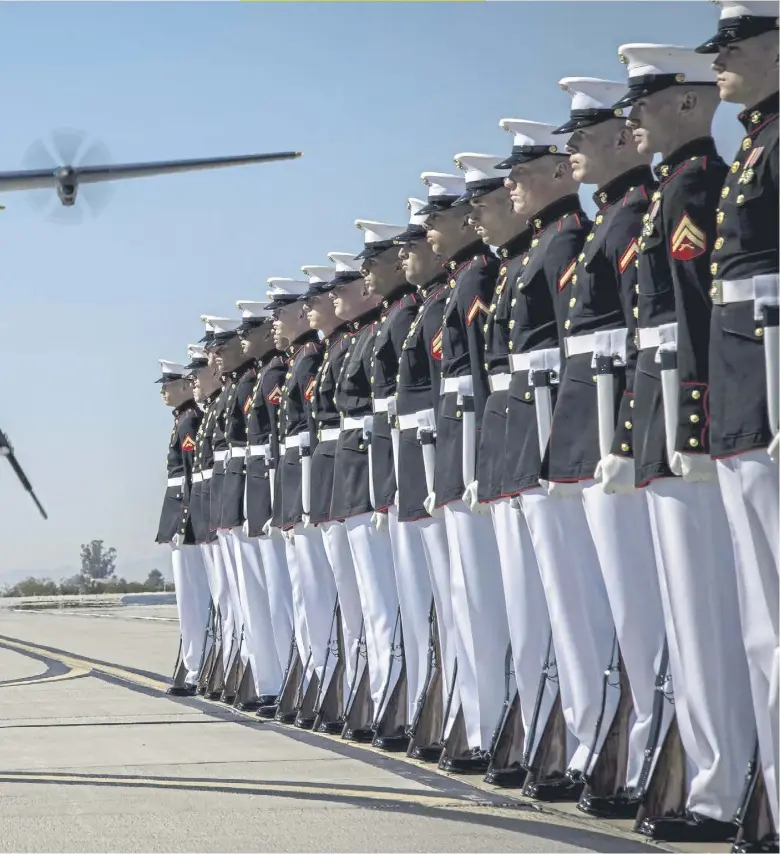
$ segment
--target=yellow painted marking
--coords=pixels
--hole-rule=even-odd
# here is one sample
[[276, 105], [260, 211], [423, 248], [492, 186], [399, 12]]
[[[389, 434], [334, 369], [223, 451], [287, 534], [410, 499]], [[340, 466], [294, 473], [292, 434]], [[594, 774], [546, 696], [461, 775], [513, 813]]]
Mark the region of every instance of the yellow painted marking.
[[108, 674], [120, 679], [164, 691], [168, 688], [169, 683], [129, 671], [122, 668], [97, 662], [87, 658], [68, 653], [52, 652], [35, 645], [13, 640], [9, 640], [0, 638], [0, 646], [17, 649], [52, 659], [58, 661], [72, 669], [84, 669]]
[[24, 680], [19, 680], [12, 682], [7, 682], [2, 684], [2, 689], [13, 687], [23, 687], [40, 684], [67, 680], [87, 675], [91, 672], [91, 669], [77, 667], [70, 669], [67, 673]]
[[202, 790], [227, 790], [238, 794], [243, 793], [256, 794], [265, 790], [270, 795], [279, 792], [292, 794], [322, 796], [328, 798], [350, 798], [411, 803], [427, 806], [450, 806], [461, 803], [468, 805], [471, 801], [449, 794], [436, 796], [433, 792], [422, 790], [418, 793], [388, 790], [376, 790], [343, 786], [336, 788], [294, 782], [232, 781], [176, 779], [145, 776], [117, 776], [54, 774], [41, 773], [37, 774], [5, 772], [0, 772], [0, 783], [23, 783], [30, 782], [59, 783], [72, 783], [86, 785], [104, 785], [136, 787], [142, 786], [171, 789]]

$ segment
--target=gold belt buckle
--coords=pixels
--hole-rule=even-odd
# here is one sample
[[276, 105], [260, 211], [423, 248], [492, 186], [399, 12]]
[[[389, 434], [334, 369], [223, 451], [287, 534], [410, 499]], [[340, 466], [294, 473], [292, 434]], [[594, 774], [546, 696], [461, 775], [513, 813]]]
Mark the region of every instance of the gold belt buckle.
[[713, 304], [723, 305], [723, 279], [718, 279], [713, 281], [709, 293]]

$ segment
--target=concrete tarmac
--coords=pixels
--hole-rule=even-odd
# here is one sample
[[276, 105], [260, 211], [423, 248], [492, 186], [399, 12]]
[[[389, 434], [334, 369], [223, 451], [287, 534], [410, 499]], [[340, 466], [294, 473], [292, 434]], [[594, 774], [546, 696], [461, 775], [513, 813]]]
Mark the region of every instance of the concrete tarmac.
[[262, 721], [200, 698], [174, 699], [164, 694], [177, 652], [178, 628], [174, 608], [167, 606], [130, 607], [27, 612], [0, 611], [0, 849], [4, 852], [315, 852], [635, 852], [660, 850], [627, 833], [627, 826], [600, 823], [559, 810], [547, 810], [471, 778], [447, 776], [434, 768], [328, 737]]

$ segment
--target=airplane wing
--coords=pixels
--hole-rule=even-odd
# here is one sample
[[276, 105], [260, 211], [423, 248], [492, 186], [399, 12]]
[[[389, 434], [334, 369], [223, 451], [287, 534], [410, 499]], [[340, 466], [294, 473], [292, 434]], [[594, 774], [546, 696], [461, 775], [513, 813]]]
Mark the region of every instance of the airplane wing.
[[[302, 156], [300, 152], [283, 152], [277, 153], [141, 163], [77, 167], [70, 168], [66, 179], [79, 184], [88, 184], [160, 175], [222, 168], [291, 159]], [[0, 172], [0, 193], [14, 191], [51, 188], [57, 186], [59, 169]]]

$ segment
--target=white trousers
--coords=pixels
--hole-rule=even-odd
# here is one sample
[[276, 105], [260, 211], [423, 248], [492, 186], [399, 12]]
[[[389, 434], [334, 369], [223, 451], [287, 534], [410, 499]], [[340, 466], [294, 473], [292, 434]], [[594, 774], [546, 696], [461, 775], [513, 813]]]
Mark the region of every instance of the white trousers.
[[263, 536], [255, 541], [259, 550], [267, 591], [270, 610], [270, 615], [274, 644], [281, 675], [283, 675], [288, 662], [293, 629], [293, 613], [292, 590], [283, 541], [279, 538]]
[[256, 696], [277, 695], [281, 686], [282, 676], [274, 640], [267, 585], [256, 539], [248, 537], [240, 526], [231, 530], [237, 574], [237, 582], [242, 609], [245, 643], [252, 671]]
[[677, 720], [682, 743], [694, 772], [689, 784], [688, 808], [700, 815], [729, 822], [739, 804], [746, 772], [756, 740], [746, 658], [741, 633], [733, 553], [727, 520], [717, 482], [689, 483], [677, 478], [663, 478], [652, 481], [646, 488], [656, 559], [668, 596], [662, 596], [666, 622], [675, 628], [667, 634], [669, 643], [678, 645], [675, 655], [670, 654]]
[[778, 722], [780, 718], [777, 689], [780, 654], [778, 650], [778, 601], [780, 597], [780, 585], [778, 581], [778, 552], [780, 548], [780, 520], [778, 467], [762, 449], [717, 461], [718, 476], [734, 548], [742, 631], [749, 671], [762, 766], [775, 825], [780, 826], [778, 819]]
[[[580, 495], [557, 498], [551, 497], [540, 488], [521, 493], [521, 502], [534, 548], [545, 592], [552, 629], [559, 680], [559, 688], [564, 718], [576, 746], [567, 767], [588, 774], [593, 768], [618, 708], [619, 692], [610, 686], [604, 691], [604, 676], [613, 655], [614, 627], [597, 553], [591, 535]], [[617, 673], [609, 681], [617, 683]]]
[[[452, 691], [455, 675], [456, 643], [452, 607], [452, 599], [450, 579], [450, 554], [445, 520], [429, 517], [415, 522], [419, 532], [425, 552], [436, 615], [439, 644], [442, 660], [438, 663], [442, 673], [442, 686], [444, 709]], [[459, 704], [454, 697], [448, 718], [445, 722], [445, 731], [449, 732], [457, 714]]]
[[324, 547], [334, 575], [339, 604], [345, 659], [345, 696], [349, 695], [350, 687], [358, 685], [366, 660], [359, 656], [359, 647], [363, 618], [357, 579], [345, 525], [338, 521], [329, 521], [320, 526]]
[[427, 674], [430, 611], [432, 600], [432, 592], [426, 554], [418, 523], [413, 521], [398, 521], [397, 507], [390, 507], [389, 512], [389, 529], [395, 569], [396, 583], [401, 613], [404, 656], [407, 681], [407, 721], [411, 722], [423, 693]]
[[185, 545], [178, 547], [172, 547], [172, 567], [176, 593], [176, 601], [180, 625], [182, 660], [187, 672], [185, 683], [193, 685], [197, 684], [210, 604], [210, 593], [207, 574], [200, 547], [193, 545]]
[[335, 656], [328, 655], [330, 637], [336, 598], [336, 589], [334, 576], [323, 545], [321, 532], [315, 527], [304, 527], [302, 523], [297, 523], [293, 529], [298, 571], [301, 587], [308, 630], [309, 648], [309, 660], [308, 675], [316, 673], [323, 691], [328, 687], [325, 670], [326, 659], [329, 665], [328, 670], [332, 673]]
[[232, 533], [230, 529], [217, 531], [217, 538], [222, 556], [232, 608], [234, 613], [236, 641], [241, 644], [238, 648], [242, 663], [246, 665], [249, 660], [248, 649], [246, 642], [242, 637], [244, 625], [243, 612], [238, 582], [238, 575], [235, 558]]
[[230, 663], [233, 646], [236, 639], [236, 620], [228, 585], [228, 580], [221, 548], [219, 542], [213, 542], [202, 545], [202, 550], [210, 556], [203, 559], [207, 567], [211, 566], [213, 583], [212, 596], [215, 596], [219, 607], [221, 622], [222, 650], [223, 666], [225, 673]]
[[[291, 584], [293, 608], [293, 621], [296, 646], [303, 667], [309, 662], [309, 634], [304, 605], [303, 594], [294, 540], [289, 536], [289, 532], [285, 532], [284, 542], [286, 558]], [[309, 678], [307, 673], [305, 679]]]
[[454, 622], [456, 628], [459, 693], [469, 747], [489, 751], [505, 698], [505, 663], [509, 634], [499, 556], [490, 514], [473, 514], [461, 500], [444, 506], [445, 516], [453, 520], [448, 528], [457, 538], [458, 559], [451, 562], [451, 586]]
[[[543, 586], [528, 526], [524, 515], [510, 506], [510, 499], [504, 498], [491, 503], [490, 508], [498, 547], [516, 683], [518, 691], [523, 724], [527, 739], [533, 728], [533, 744], [525, 744], [525, 752], [531, 764], [558, 694], [557, 683], [549, 679], [544, 680], [543, 694], [539, 695], [543, 667], [554, 656], [550, 644], [550, 620]], [[538, 701], [539, 712], [534, 726], [533, 716]]]
[[[655, 681], [661, 666], [665, 642], [665, 624], [646, 498], [639, 489], [630, 494], [606, 495], [600, 482], [588, 481], [583, 486], [582, 494], [587, 520], [599, 560], [619, 644], [621, 657], [630, 683], [634, 712], [629, 733], [626, 786], [633, 789], [638, 783], [645, 759], [644, 752], [654, 725]], [[657, 756], [673, 717], [671, 704], [663, 703], [656, 752]]]
[[366, 642], [369, 673], [369, 684], [374, 710], [374, 723], [379, 722], [400, 674], [401, 631], [398, 619], [398, 600], [391, 546], [388, 532], [378, 532], [371, 523], [371, 514], [366, 513], [349, 518], [344, 522], [352, 555], [365, 625]]

